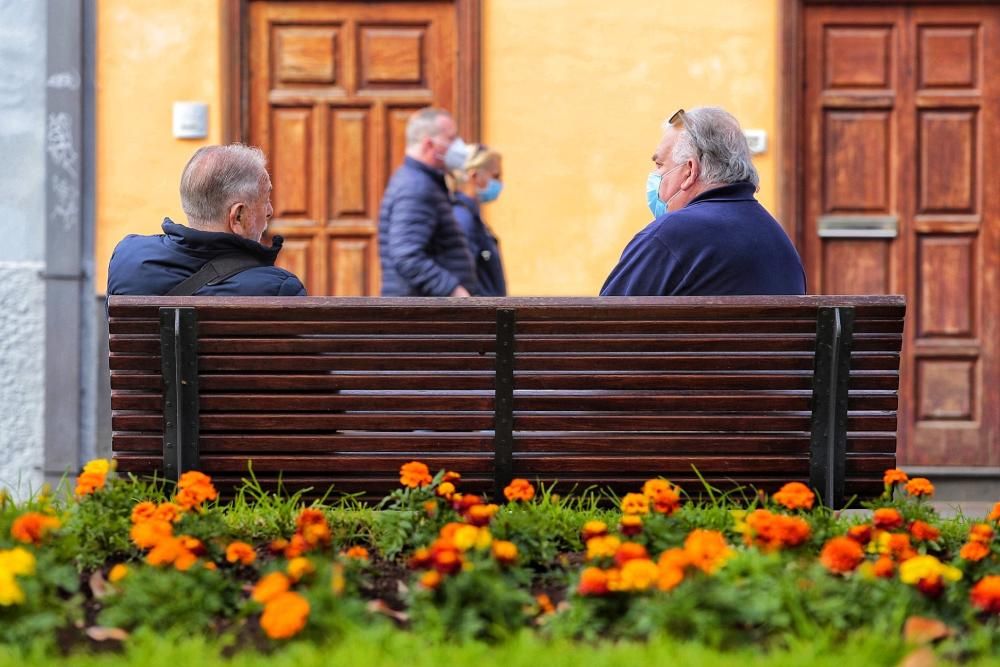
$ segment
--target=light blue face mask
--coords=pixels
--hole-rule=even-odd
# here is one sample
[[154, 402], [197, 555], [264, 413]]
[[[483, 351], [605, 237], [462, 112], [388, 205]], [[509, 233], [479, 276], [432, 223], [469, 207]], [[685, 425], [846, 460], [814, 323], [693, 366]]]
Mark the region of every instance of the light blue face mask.
[[669, 201], [679, 194], [679, 191], [670, 197], [666, 203], [659, 199], [659, 190], [663, 177], [671, 173], [682, 166], [684, 164], [676, 166], [664, 174], [659, 174], [655, 171], [650, 173], [647, 178], [646, 191], [647, 204], [653, 215], [657, 218], [667, 213]]
[[503, 183], [495, 178], [491, 178], [485, 188], [479, 189], [477, 191], [477, 198], [482, 203], [486, 203], [494, 201], [498, 198], [503, 188]]

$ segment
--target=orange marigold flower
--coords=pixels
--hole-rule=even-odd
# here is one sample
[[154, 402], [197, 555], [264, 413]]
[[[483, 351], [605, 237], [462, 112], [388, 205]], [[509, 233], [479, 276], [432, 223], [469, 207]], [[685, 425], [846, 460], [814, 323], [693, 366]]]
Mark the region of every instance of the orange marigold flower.
[[129, 572], [128, 566], [122, 563], [118, 563], [111, 568], [107, 578], [109, 582], [116, 583], [125, 578]]
[[786, 484], [777, 492], [773, 496], [774, 501], [790, 510], [805, 509], [807, 510], [812, 508], [815, 500], [815, 495], [809, 487], [800, 482], [791, 482]]
[[208, 561], [203, 564], [204, 569], [214, 571], [218, 569], [218, 567], [215, 562], [209, 561]]
[[154, 519], [150, 519], [133, 525], [130, 531], [131, 540], [140, 548], [147, 549], [154, 547], [162, 541], [173, 536], [173, 529], [171, 524], [166, 521]]
[[940, 530], [926, 522], [919, 520], [914, 520], [909, 527], [909, 533], [916, 541], [936, 541], [940, 536]]
[[289, 559], [300, 556], [308, 550], [310, 546], [306, 541], [302, 534], [296, 532], [287, 543], [283, 551], [283, 555]]
[[658, 563], [659, 567], [664, 568], [673, 568], [683, 570], [691, 564], [690, 559], [686, 551], [682, 548], [675, 547], [664, 551], [660, 556]]
[[234, 541], [227, 546], [226, 551], [226, 560], [230, 563], [238, 563], [245, 566], [253, 563], [256, 558], [256, 553], [251, 545], [241, 541]]
[[935, 489], [931, 482], [925, 478], [913, 478], [906, 483], [905, 488], [907, 494], [916, 497], [928, 497], [933, 495]]
[[260, 625], [271, 639], [287, 639], [297, 634], [304, 628], [310, 612], [310, 607], [308, 601], [298, 593], [290, 591], [278, 595], [266, 603], [265, 608], [260, 620]]
[[581, 573], [580, 581], [578, 585], [577, 591], [580, 595], [587, 596], [599, 596], [607, 594], [608, 590], [608, 577], [606, 572], [596, 567], [587, 567]]
[[460, 550], [453, 544], [448, 541], [436, 540], [431, 549], [431, 560], [434, 569], [443, 574], [455, 574], [461, 569], [464, 561]]
[[535, 488], [528, 480], [521, 478], [515, 478], [504, 488], [503, 492], [508, 501], [522, 501], [526, 502], [532, 500], [535, 495]]
[[648, 553], [646, 549], [643, 545], [633, 542], [623, 542], [614, 553], [614, 562], [620, 567], [631, 560], [642, 558], [648, 558]]
[[875, 562], [872, 568], [872, 572], [876, 577], [883, 578], [890, 578], [894, 575], [895, 566], [894, 561], [887, 556], [880, 556]]
[[434, 590], [438, 588], [442, 581], [442, 575], [436, 570], [428, 570], [421, 575], [419, 579], [419, 584], [426, 589], [430, 590]]
[[624, 535], [631, 537], [641, 533], [643, 529], [643, 521], [641, 516], [637, 515], [623, 515], [619, 525], [619, 531]]
[[892, 530], [903, 526], [904, 520], [901, 514], [895, 508], [880, 508], [873, 511], [873, 524], [876, 529], [883, 530]]
[[49, 532], [59, 528], [60, 522], [58, 518], [38, 512], [31, 511], [21, 515], [14, 520], [10, 530], [11, 537], [20, 542], [38, 545]]
[[880, 538], [884, 543], [884, 553], [888, 554], [898, 562], [903, 562], [915, 556], [916, 552], [912, 547], [909, 534], [903, 533], [895, 534], [882, 534], [885, 536]]
[[202, 555], [207, 552], [204, 543], [200, 540], [188, 535], [181, 535], [179, 538], [181, 545], [186, 549], [198, 555]]
[[166, 537], [158, 542], [149, 552], [146, 557], [146, 562], [151, 565], [157, 566], [173, 564], [184, 551], [186, 551], [178, 538], [172, 537]]
[[106, 482], [106, 474], [99, 472], [88, 472], [84, 471], [78, 476], [76, 482], [75, 495], [81, 497], [92, 494], [95, 491], [104, 487]]
[[985, 523], [977, 523], [970, 528], [969, 537], [969, 541], [980, 542], [984, 544], [988, 544], [992, 541], [994, 534], [992, 527]]
[[649, 511], [649, 499], [644, 495], [636, 493], [627, 493], [621, 501], [621, 510], [623, 514], [647, 514]]
[[320, 544], [328, 544], [331, 539], [331, 532], [325, 516], [322, 511], [314, 508], [302, 508], [296, 520], [297, 535], [301, 536], [306, 548], [313, 548]]
[[343, 554], [348, 558], [363, 561], [369, 561], [369, 551], [364, 547], [359, 545], [355, 545], [348, 548]]
[[157, 504], [150, 501], [144, 501], [135, 505], [132, 510], [130, 518], [133, 524], [140, 523], [154, 517], [157, 509]]
[[848, 529], [847, 536], [862, 545], [866, 545], [872, 540], [872, 527], [866, 524], [852, 526]]
[[296, 519], [296, 530], [301, 533], [307, 527], [313, 525], [321, 525], [327, 523], [325, 515], [321, 510], [314, 508], [303, 508], [299, 513]]
[[402, 465], [400, 471], [400, 483], [404, 486], [411, 488], [416, 488], [429, 485], [433, 481], [428, 468], [424, 463], [413, 461]]
[[408, 566], [412, 569], [419, 569], [427, 567], [431, 564], [431, 553], [429, 549], [424, 547], [422, 547], [415, 550], [408, 561]]
[[175, 497], [175, 502], [186, 510], [199, 506], [206, 501], [216, 499], [218, 494], [209, 476], [197, 471], [188, 471], [181, 475], [177, 485], [179, 490]]
[[820, 555], [820, 561], [831, 573], [844, 574], [854, 571], [864, 559], [864, 552], [860, 544], [856, 541], [847, 537], [834, 537], [825, 544]]
[[493, 556], [499, 563], [507, 565], [512, 564], [517, 560], [518, 554], [517, 546], [513, 542], [502, 540], [495, 540], [492, 545], [492, 552]]
[[594, 537], [598, 537], [606, 535], [608, 532], [608, 527], [605, 522], [597, 520], [590, 520], [585, 523], [581, 531], [581, 538], [585, 543]]
[[963, 560], [974, 562], [978, 562], [987, 557], [990, 553], [990, 549], [988, 545], [977, 541], [972, 541], [964, 544], [960, 550], [959, 555]]
[[274, 538], [268, 545], [268, 549], [271, 553], [275, 555], [283, 553], [289, 544], [288, 540], [284, 538]]
[[272, 572], [260, 578], [253, 588], [251, 596], [254, 601], [261, 603], [266, 603], [281, 594], [289, 590], [292, 581], [282, 572]]
[[653, 510], [662, 514], [669, 515], [675, 512], [681, 505], [681, 497], [678, 489], [668, 481], [660, 479], [653, 479], [644, 483], [643, 490], [643, 495], [647, 497], [652, 504]]
[[755, 544], [766, 551], [772, 551], [783, 548], [799, 546], [807, 540], [812, 532], [808, 522], [801, 517], [775, 514], [763, 509], [759, 509], [752, 512], [746, 517], [745, 522], [748, 530], [745, 534], [746, 544]]
[[733, 553], [721, 532], [713, 530], [696, 529], [691, 531], [685, 540], [684, 550], [692, 566], [696, 567], [706, 573], [713, 574]]
[[621, 543], [620, 539], [611, 535], [605, 535], [592, 538], [586, 542], [587, 555], [587, 559], [590, 560], [607, 557], [607, 558], [614, 557]]
[[975, 584], [970, 591], [970, 600], [973, 606], [984, 612], [991, 614], [1000, 614], [1000, 575], [988, 575]]
[[987, 520], [990, 521], [1000, 522], [1000, 502], [997, 502], [993, 507], [987, 517]]
[[657, 581], [657, 588], [662, 591], [670, 591], [683, 581], [684, 575], [684, 569], [675, 567], [663, 567], [662, 564], [659, 568], [659, 577]]
[[160, 519], [174, 523], [178, 522], [183, 517], [184, 509], [180, 506], [171, 502], [166, 502], [158, 505], [154, 511], [152, 518]]
[[176, 570], [181, 571], [186, 571], [192, 567], [197, 561], [197, 555], [190, 551], [183, 548], [173, 563]]
[[443, 482], [436, 488], [435, 494], [446, 499], [451, 499], [456, 491], [456, 488], [454, 484], [450, 482]]
[[539, 613], [544, 615], [553, 614], [555, 611], [555, 607], [550, 598], [547, 594], [543, 593], [534, 596], [539, 609]]
[[461, 480], [461, 474], [455, 471], [446, 471], [441, 481], [455, 483]]
[[455, 493], [451, 499], [453, 509], [460, 513], [464, 513], [470, 508], [477, 505], [484, 504], [483, 500], [480, 496], [473, 494], [463, 494]]
[[909, 480], [908, 476], [904, 471], [894, 468], [892, 469], [887, 469], [884, 474], [883, 481], [886, 487], [901, 483], [905, 483]]
[[436, 500], [427, 500], [422, 505], [424, 509], [425, 513], [428, 517], [433, 517], [437, 515], [439, 507]]
[[495, 504], [491, 504], [485, 505], [481, 504], [470, 507], [463, 515], [467, 522], [472, 525], [480, 527], [488, 525], [492, 518], [500, 508]]
[[307, 557], [299, 557], [291, 559], [286, 566], [286, 573], [293, 582], [298, 582], [307, 575], [315, 572], [315, 566]]
[[632, 591], [639, 591], [646, 590], [657, 584], [662, 573], [654, 562], [647, 558], [636, 558], [627, 561], [621, 568], [616, 584], [619, 590]]

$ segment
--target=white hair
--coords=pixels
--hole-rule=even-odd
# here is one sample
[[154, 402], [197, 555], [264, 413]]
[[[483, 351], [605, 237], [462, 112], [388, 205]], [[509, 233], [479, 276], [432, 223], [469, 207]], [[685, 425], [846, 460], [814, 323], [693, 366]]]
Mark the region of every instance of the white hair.
[[180, 191], [182, 208], [192, 224], [216, 222], [225, 218], [230, 207], [235, 203], [257, 200], [260, 196], [267, 176], [265, 155], [260, 148], [247, 146], [239, 142], [227, 145], [205, 146], [196, 151], [187, 164], [181, 176]]
[[[680, 131], [671, 156], [676, 165], [693, 158], [699, 164], [701, 181], [712, 184], [727, 184], [741, 182], [749, 182], [759, 189], [759, 175], [751, 159], [749, 146], [736, 118], [726, 111], [717, 107], [701, 107], [685, 112], [681, 123], [675, 123], [674, 127]], [[669, 121], [665, 121], [663, 129], [671, 127]]]
[[440, 133], [440, 129], [437, 122], [440, 117], [450, 117], [450, 113], [443, 109], [431, 107], [421, 109], [411, 115], [407, 123], [406, 132], [406, 147], [409, 148], [419, 143], [424, 139], [428, 137], [433, 137]]

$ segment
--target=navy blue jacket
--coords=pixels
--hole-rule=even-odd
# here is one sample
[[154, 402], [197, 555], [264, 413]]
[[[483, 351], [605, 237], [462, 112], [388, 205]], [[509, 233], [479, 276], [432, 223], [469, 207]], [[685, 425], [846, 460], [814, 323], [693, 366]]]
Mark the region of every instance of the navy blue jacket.
[[196, 272], [207, 262], [221, 255], [241, 251], [260, 258], [266, 266], [254, 267], [242, 271], [215, 285], [207, 285], [194, 293], [199, 296], [302, 296], [307, 293], [301, 282], [294, 274], [273, 265], [284, 240], [279, 236], [275, 236], [271, 247], [228, 233], [202, 231], [174, 223], [167, 217], [162, 224], [163, 235], [128, 235], [117, 245], [110, 261], [107, 295], [164, 295], [181, 282]]
[[499, 251], [497, 238], [481, 219], [479, 203], [474, 199], [461, 192], [456, 192], [453, 213], [459, 227], [464, 234], [475, 263], [480, 296], [506, 296], [507, 292], [504, 273]]
[[452, 211], [452, 202], [442, 173], [406, 156], [404, 163], [391, 177], [381, 203], [379, 229], [379, 239], [383, 296], [449, 296], [458, 285], [462, 285], [472, 294], [478, 294], [474, 264], [463, 234], [458, 227]]
[[634, 237], [624, 250], [618, 263], [607, 279], [601, 291], [601, 296], [740, 295], [801, 295], [806, 291], [805, 275], [799, 255], [781, 226], [754, 198], [755, 186], [746, 182], [727, 185], [704, 192], [680, 209], [660, 216]]

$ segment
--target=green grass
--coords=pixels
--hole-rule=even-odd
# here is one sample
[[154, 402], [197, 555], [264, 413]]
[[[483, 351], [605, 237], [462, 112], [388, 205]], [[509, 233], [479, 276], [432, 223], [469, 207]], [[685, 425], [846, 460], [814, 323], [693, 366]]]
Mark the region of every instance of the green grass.
[[[663, 639], [642, 643], [600, 643], [595, 645], [543, 640], [527, 631], [502, 644], [466, 643], [430, 643], [415, 634], [380, 627], [354, 630], [347, 640], [325, 646], [296, 641], [269, 654], [245, 651], [226, 659], [222, 653], [225, 642], [187, 636], [162, 636], [150, 630], [142, 631], [131, 638], [125, 653], [76, 654], [60, 658], [29, 648], [18, 650], [0, 645], [0, 664], [22, 667], [71, 665], [75, 667], [118, 667], [128, 665], [147, 667], [174, 667], [181, 665], [227, 664], [236, 667], [306, 667], [326, 665], [432, 667], [463, 665], [515, 667], [606, 667], [642, 667], [658, 665], [679, 665], [751, 667], [755, 665], [829, 667], [897, 665], [911, 650], [898, 639], [859, 633], [842, 642], [835, 642], [822, 637], [765, 653], [750, 645], [722, 653], [694, 643]], [[962, 664], [977, 665], [1000, 665], [1000, 659], [992, 658]]]

